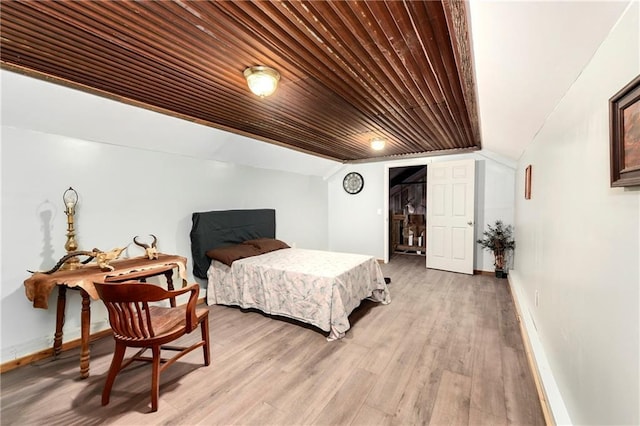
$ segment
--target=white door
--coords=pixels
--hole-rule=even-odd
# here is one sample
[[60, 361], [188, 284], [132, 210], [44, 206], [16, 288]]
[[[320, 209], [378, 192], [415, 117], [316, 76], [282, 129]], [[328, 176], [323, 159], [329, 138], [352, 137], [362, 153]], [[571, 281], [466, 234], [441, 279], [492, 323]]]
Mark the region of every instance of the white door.
[[474, 229], [475, 171], [475, 159], [455, 161], [430, 163], [427, 168], [427, 248], [426, 267], [469, 274], [473, 274], [475, 234]]

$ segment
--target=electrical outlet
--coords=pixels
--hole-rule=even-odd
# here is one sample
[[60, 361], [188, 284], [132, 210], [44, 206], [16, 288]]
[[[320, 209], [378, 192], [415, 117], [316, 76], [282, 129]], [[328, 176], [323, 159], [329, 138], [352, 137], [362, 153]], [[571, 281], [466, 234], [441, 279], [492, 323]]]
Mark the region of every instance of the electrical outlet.
[[535, 290], [534, 301], [535, 306], [538, 307], [539, 305], [539, 295], [538, 290]]

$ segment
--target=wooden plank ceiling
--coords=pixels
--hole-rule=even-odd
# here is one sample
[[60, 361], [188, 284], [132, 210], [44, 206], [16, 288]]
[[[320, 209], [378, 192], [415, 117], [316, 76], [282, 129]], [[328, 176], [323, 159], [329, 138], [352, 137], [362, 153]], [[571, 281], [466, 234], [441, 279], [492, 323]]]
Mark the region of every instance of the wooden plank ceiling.
[[[467, 4], [457, 1], [195, 1], [2, 1], [0, 58], [3, 68], [47, 79], [196, 122], [343, 162], [456, 152], [480, 148], [480, 143], [467, 18]], [[281, 72], [281, 80], [275, 95], [262, 99], [249, 92], [242, 71], [251, 65], [267, 65]], [[388, 139], [384, 151], [374, 152], [368, 144], [373, 136]]]

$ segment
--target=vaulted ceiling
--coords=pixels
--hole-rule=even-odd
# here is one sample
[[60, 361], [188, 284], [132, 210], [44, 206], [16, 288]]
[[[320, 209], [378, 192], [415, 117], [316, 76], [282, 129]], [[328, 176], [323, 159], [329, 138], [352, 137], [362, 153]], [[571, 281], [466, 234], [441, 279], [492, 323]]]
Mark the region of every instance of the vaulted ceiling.
[[[0, 59], [4, 68], [47, 79], [196, 122], [323, 157], [346, 162], [467, 151], [481, 148], [466, 3], [458, 1], [231, 1], [174, 1], [2, 1]], [[249, 92], [242, 71], [252, 65], [266, 65], [277, 69], [282, 77], [275, 95], [262, 99]], [[373, 137], [384, 137], [388, 143], [382, 152], [373, 151], [368, 144]]]

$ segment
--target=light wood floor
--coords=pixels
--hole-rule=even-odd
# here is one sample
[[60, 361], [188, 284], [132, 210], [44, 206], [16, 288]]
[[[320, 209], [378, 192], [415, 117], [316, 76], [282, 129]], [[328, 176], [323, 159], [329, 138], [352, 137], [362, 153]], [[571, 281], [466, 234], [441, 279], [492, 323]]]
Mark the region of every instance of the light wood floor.
[[352, 327], [343, 340], [329, 343], [319, 330], [222, 305], [210, 307], [212, 365], [203, 368], [201, 350], [191, 353], [169, 368], [161, 377], [159, 412], [150, 413], [150, 364], [133, 364], [116, 378], [109, 406], [101, 407], [100, 396], [111, 357], [112, 337], [102, 339], [92, 344], [91, 377], [79, 381], [78, 350], [65, 351], [58, 359], [45, 360], [1, 375], [0, 422], [4, 425], [49, 424], [60, 425], [122, 424], [126, 425], [177, 424], [229, 425], [233, 424], [280, 425], [314, 424], [365, 425], [387, 424], [394, 425], [440, 424], [455, 425], [544, 425], [543, 416], [524, 351], [515, 312], [506, 281], [484, 276], [469, 276], [425, 269], [423, 256], [398, 256], [382, 268], [386, 276], [391, 277], [392, 303], [385, 306], [365, 301], [351, 317]]

